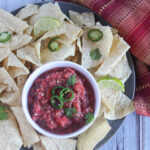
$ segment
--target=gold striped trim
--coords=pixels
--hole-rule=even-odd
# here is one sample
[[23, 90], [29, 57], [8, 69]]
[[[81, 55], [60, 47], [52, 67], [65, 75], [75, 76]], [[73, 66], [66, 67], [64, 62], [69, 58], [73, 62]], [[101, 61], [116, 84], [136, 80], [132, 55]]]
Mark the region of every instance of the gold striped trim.
[[101, 8], [98, 12], [98, 14], [100, 14], [101, 15], [104, 10], [105, 9], [115, 0], [111, 0]]
[[136, 90], [137, 92], [145, 89], [150, 87], [150, 83], [145, 83], [147, 84], [144, 84], [140, 86], [136, 87]]

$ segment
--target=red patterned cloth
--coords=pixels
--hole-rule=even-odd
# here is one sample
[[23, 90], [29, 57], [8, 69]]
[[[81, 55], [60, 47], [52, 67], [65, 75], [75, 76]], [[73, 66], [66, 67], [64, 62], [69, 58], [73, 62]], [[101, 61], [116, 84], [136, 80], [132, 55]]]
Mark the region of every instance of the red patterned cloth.
[[150, 67], [146, 65], [150, 65], [150, 0], [62, 0], [64, 1], [76, 3], [83, 5], [89, 8], [101, 16], [111, 24], [111, 25], [119, 30], [119, 34], [126, 40], [131, 47], [131, 48], [130, 52], [139, 60], [135, 60], [135, 66], [137, 74], [137, 81], [135, 97], [134, 101], [135, 107], [137, 114], [148, 116], [150, 116]]

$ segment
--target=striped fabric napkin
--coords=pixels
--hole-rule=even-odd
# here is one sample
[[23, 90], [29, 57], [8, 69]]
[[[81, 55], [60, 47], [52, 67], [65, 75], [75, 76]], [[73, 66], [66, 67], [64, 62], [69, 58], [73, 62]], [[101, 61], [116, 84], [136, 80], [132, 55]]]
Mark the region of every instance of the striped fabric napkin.
[[119, 30], [119, 34], [124, 38], [131, 47], [130, 52], [138, 59], [135, 59], [136, 79], [137, 81], [135, 97], [134, 101], [136, 112], [136, 113], [141, 115], [150, 116], [150, 0], [58, 0], [60, 1], [64, 1], [76, 3], [80, 4], [89, 8], [101, 16], [110, 23], [113, 27], [118, 29]]

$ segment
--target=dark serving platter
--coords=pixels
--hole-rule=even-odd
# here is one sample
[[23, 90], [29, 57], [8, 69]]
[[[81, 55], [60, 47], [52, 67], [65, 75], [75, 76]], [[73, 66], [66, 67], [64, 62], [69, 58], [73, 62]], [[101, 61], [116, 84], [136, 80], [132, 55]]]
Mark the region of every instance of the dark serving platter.
[[[135, 73], [133, 61], [130, 52], [127, 53], [127, 57], [129, 64], [129, 65], [132, 71], [132, 73], [130, 77], [125, 84], [125, 94], [131, 99], [135, 98], [134, 97], [135, 89]], [[107, 135], [103, 140], [98, 143], [94, 149], [95, 150], [100, 150], [101, 145], [102, 145], [108, 141], [116, 132], [122, 124], [125, 118], [124, 118], [117, 120], [113, 121], [109, 120], [108, 121], [111, 127], [111, 129]], [[92, 12], [91, 10], [79, 5], [71, 3], [65, 2], [58, 2], [61, 9], [68, 17], [69, 11], [70, 10], [75, 11], [80, 13], [85, 12]], [[102, 25], [110, 25], [107, 21], [100, 17], [98, 14], [94, 13], [95, 15], [95, 19], [96, 21], [100, 21]], [[15, 15], [21, 8], [17, 9], [11, 13]], [[19, 150], [33, 150], [33, 148], [28, 149], [23, 147]], [[46, 2], [42, 2], [44, 3], [37, 3], [35, 4], [40, 6]], [[52, 1], [51, 1], [51, 2], [55, 3]]]

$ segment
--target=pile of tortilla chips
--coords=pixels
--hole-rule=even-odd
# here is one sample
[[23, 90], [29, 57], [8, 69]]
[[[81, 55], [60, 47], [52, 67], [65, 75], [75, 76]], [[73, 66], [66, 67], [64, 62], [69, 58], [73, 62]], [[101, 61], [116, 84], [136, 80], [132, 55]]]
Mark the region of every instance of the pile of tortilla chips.
[[[39, 7], [31, 4], [22, 9], [14, 16], [11, 14], [0, 9], [0, 33], [6, 31], [12, 33], [12, 38], [5, 43], [0, 43], [0, 105], [4, 105], [7, 109], [8, 116], [8, 120], [0, 120], [0, 145], [1, 149], [10, 150], [19, 150], [22, 145], [29, 147], [33, 146], [34, 150], [75, 150], [77, 145], [78, 150], [92, 150], [98, 142], [104, 138], [110, 130], [111, 128], [106, 119], [114, 120], [119, 119], [134, 111], [133, 102], [125, 95], [119, 91], [100, 89], [102, 102], [100, 111], [98, 117], [92, 126], [85, 132], [78, 137], [78, 140], [74, 139], [56, 139], [43, 136], [36, 132], [29, 124], [24, 115], [21, 105], [21, 98], [23, 86], [31, 72], [32, 72], [41, 65], [48, 62], [69, 60], [80, 64], [91, 72], [96, 80], [107, 75], [116, 77], [125, 83], [131, 74], [131, 70], [126, 57], [126, 53], [130, 46], [118, 35], [116, 30], [108, 26], [102, 26], [99, 22], [95, 22], [95, 19], [93, 13], [84, 13], [80, 14], [72, 11], [69, 11], [70, 19], [63, 13], [59, 7], [58, 3], [53, 4], [51, 3], [47, 3]], [[52, 30], [46, 32], [40, 37], [34, 37], [33, 31], [34, 25], [38, 19], [43, 18], [44, 17], [50, 17], [59, 20], [60, 25]], [[103, 36], [100, 41], [93, 43], [87, 37], [87, 32], [91, 29], [99, 29], [103, 32]], [[55, 52], [51, 52], [48, 48], [48, 41], [57, 36], [61, 37], [59, 41], [61, 45], [59, 50]], [[100, 60], [92, 60], [90, 56], [90, 51], [98, 47], [102, 56]]]

